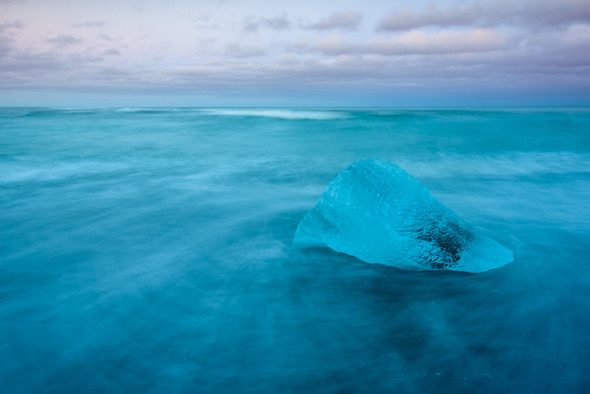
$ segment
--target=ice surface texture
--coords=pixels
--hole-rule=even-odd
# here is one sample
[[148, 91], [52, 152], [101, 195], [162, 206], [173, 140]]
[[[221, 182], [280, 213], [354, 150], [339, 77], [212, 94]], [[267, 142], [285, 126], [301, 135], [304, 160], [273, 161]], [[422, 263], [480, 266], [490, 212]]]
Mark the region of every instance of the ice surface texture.
[[432, 196], [427, 188], [397, 165], [381, 160], [364, 160], [352, 164], [335, 178], [321, 196], [315, 208], [308, 213], [299, 224], [295, 236], [295, 243], [300, 246], [327, 246], [336, 251], [351, 255], [369, 263], [378, 263], [410, 270], [450, 270], [477, 273], [500, 267], [512, 261], [514, 256], [511, 251], [490, 238], [481, 234]]

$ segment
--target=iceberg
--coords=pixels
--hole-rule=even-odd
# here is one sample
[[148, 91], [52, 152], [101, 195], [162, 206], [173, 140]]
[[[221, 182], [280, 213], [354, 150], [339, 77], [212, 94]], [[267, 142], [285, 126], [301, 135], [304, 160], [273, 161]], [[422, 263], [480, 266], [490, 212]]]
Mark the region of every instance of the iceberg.
[[328, 247], [338, 252], [349, 254], [369, 263], [377, 263], [408, 270], [448, 270], [478, 273], [506, 265], [514, 259], [512, 251], [479, 232], [432, 196], [426, 187], [397, 165], [381, 160], [363, 160], [352, 164], [334, 179], [320, 197], [315, 208], [307, 213], [300, 223], [295, 234], [295, 244], [300, 247]]

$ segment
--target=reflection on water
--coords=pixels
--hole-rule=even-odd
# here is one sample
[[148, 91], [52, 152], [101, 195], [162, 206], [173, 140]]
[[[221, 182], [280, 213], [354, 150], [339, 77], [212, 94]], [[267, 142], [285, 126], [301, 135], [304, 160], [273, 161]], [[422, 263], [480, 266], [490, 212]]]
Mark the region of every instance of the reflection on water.
[[[248, 110], [244, 111], [181, 109], [68, 109], [0, 109], [0, 274], [0, 387], [3, 392], [518, 392], [584, 392], [590, 385], [588, 366], [590, 362], [590, 267], [587, 260], [590, 247], [590, 112], [577, 110], [305, 110]], [[379, 157], [399, 164], [429, 187], [436, 198], [515, 252], [515, 261], [503, 268], [476, 275], [451, 272], [407, 272], [368, 263], [323, 249], [298, 250], [292, 247], [293, 231], [331, 179], [354, 160]]]

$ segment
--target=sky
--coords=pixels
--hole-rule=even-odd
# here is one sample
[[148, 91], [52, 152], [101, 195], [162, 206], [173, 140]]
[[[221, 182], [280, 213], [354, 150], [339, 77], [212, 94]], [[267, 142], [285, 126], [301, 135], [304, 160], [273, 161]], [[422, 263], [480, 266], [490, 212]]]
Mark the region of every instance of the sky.
[[323, 106], [590, 106], [590, 0], [459, 0], [453, 1], [301, 0], [290, 2], [255, 0], [0, 0], [0, 105], [111, 106]]

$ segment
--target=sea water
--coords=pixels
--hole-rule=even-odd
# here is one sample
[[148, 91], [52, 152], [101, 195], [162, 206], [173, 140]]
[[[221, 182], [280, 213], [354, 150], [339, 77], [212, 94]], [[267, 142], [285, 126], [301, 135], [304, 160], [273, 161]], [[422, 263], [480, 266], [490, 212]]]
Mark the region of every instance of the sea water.
[[[0, 118], [0, 393], [79, 393], [418, 392], [501, 393], [510, 392], [588, 392], [590, 388], [590, 109], [377, 109], [2, 108]], [[514, 251], [514, 262], [482, 274], [405, 271], [359, 260], [327, 249], [297, 249], [292, 243], [298, 223], [312, 207], [329, 182], [353, 161], [378, 158], [398, 164], [428, 188], [433, 196], [487, 235]]]

